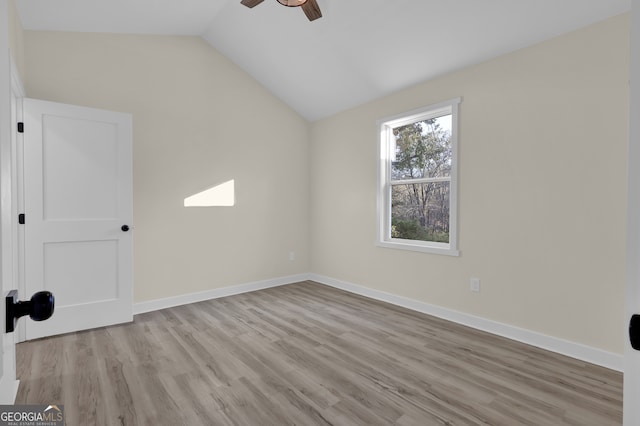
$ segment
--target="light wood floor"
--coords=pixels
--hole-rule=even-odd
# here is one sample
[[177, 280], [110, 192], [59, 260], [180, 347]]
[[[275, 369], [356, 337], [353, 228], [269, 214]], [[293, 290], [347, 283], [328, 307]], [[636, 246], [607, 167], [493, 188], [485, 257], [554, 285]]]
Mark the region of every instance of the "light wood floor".
[[309, 282], [296, 284], [139, 315], [133, 323], [19, 344], [17, 350], [20, 387], [16, 403], [64, 404], [68, 425], [418, 425], [592, 425], [596, 426], [619, 425], [622, 421], [622, 374], [400, 308]]

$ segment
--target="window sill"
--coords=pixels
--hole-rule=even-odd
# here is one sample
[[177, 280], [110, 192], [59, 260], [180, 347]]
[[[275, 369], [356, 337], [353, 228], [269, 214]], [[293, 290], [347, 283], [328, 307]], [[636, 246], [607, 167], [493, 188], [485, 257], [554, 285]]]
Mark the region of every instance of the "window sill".
[[401, 240], [399, 241], [379, 241], [375, 244], [380, 247], [387, 248], [405, 250], [422, 252], [426, 253], [460, 257], [460, 251], [451, 248], [449, 244], [439, 243], [435, 243], [428, 245], [418, 244], [408, 240]]

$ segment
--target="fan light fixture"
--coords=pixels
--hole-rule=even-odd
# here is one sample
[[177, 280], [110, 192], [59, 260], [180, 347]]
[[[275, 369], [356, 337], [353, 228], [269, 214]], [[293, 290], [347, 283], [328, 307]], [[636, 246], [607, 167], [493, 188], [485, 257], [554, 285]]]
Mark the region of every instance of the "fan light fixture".
[[[322, 17], [322, 13], [318, 4], [316, 0], [276, 0], [281, 4], [288, 7], [297, 7], [302, 6], [301, 8], [304, 13], [309, 21], [313, 21], [317, 19]], [[240, 3], [245, 6], [249, 8], [253, 8], [261, 3], [265, 0], [241, 0]]]
[[279, 3], [285, 6], [290, 7], [296, 7], [301, 6], [308, 1], [306, 0], [277, 0]]

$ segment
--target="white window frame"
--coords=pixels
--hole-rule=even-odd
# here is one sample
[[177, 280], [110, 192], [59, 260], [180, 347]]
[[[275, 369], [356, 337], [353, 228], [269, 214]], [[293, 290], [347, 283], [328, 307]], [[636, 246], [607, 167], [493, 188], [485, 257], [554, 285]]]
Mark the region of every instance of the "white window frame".
[[[458, 189], [458, 125], [460, 97], [428, 106], [422, 108], [379, 120], [377, 124], [379, 135], [377, 219], [377, 246], [391, 248], [454, 256], [460, 256], [457, 245]], [[393, 141], [393, 129], [416, 122], [438, 117], [449, 114], [452, 116], [451, 140], [451, 167], [450, 178], [430, 178], [410, 180], [406, 183], [419, 183], [439, 181], [450, 181], [449, 231], [449, 243], [391, 238], [391, 166], [395, 145]]]

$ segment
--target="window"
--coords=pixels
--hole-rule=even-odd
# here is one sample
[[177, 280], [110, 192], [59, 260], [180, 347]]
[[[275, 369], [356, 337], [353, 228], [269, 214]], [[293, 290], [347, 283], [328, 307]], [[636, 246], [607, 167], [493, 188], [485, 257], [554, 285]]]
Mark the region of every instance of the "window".
[[378, 246], [452, 255], [458, 255], [456, 226], [457, 221], [457, 145], [458, 107], [461, 98], [452, 100], [379, 121], [380, 148], [378, 210]]

